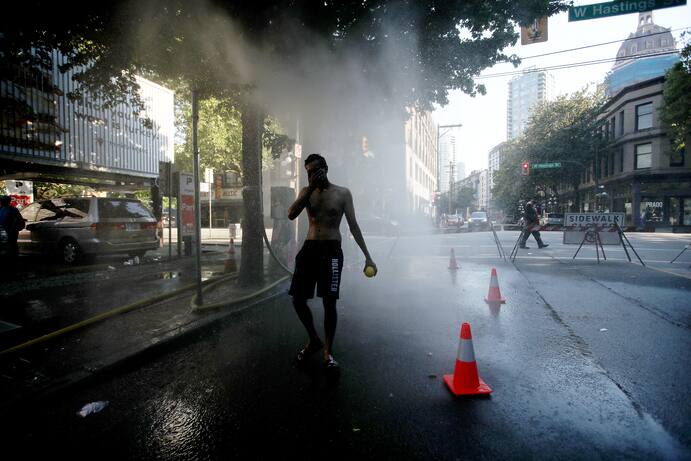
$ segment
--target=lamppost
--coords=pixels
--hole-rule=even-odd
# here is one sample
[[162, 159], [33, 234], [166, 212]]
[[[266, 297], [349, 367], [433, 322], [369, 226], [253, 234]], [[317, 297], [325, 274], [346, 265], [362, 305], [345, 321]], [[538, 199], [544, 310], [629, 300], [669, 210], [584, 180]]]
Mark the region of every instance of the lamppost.
[[[441, 190], [441, 169], [442, 167], [440, 159], [440, 139], [449, 132], [450, 129], [454, 128], [458, 128], [462, 127], [462, 124], [452, 124], [448, 125], [438, 125], [437, 128], [437, 179], [438, 189]], [[450, 199], [448, 201], [449, 213], [451, 208], [451, 203], [453, 196], [453, 189], [454, 179], [452, 176], [450, 179], [450, 185], [448, 198]], [[451, 165], [451, 169], [450, 174], [453, 175], [453, 170], [455, 167], [455, 165]], [[448, 129], [443, 133], [439, 133], [442, 128]], [[438, 218], [438, 212], [437, 215]]]

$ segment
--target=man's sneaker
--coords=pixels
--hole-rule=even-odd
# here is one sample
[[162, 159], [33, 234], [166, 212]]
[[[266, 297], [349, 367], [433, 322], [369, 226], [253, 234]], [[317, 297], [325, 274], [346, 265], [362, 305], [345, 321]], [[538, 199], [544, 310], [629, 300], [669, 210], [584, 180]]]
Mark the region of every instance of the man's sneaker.
[[298, 352], [295, 359], [297, 363], [304, 363], [308, 357], [321, 349], [324, 345], [320, 339], [315, 340], [317, 341], [310, 341], [310, 343]]
[[548, 244], [542, 244], [544, 245], [540, 245], [539, 248], [544, 248], [550, 245]]
[[530, 247], [524, 246], [519, 246], [519, 248], [524, 249], [530, 249]]
[[324, 361], [324, 365], [327, 371], [337, 371], [340, 367], [339, 363], [334, 359], [332, 355], [330, 355], [327, 357], [329, 358]]

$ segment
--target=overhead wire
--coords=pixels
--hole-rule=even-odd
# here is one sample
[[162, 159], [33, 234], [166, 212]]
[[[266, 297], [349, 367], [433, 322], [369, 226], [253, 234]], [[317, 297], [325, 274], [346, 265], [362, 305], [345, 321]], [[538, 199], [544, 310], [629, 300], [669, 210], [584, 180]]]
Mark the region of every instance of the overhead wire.
[[474, 78], [479, 79], [502, 77], [554, 70], [565, 69], [593, 65], [609, 63], [619, 61], [629, 61], [653, 57], [680, 53], [681, 50], [677, 49], [658, 53], [653, 53], [641, 55], [624, 57], [607, 58], [571, 63], [562, 64], [537, 68], [538, 67], [490, 74], [479, 75]]
[[[598, 59], [572, 63], [557, 64], [540, 68], [518, 69], [490, 74], [480, 74], [474, 78], [479, 79], [502, 77], [518, 75], [529, 73], [566, 69], [585, 66], [602, 64], [619, 61], [627, 61], [678, 53], [681, 51], [676, 49], [655, 53], [645, 54], [641, 55]], [[541, 57], [570, 52], [621, 42], [635, 38], [642, 38], [691, 29], [691, 26], [684, 27], [631, 37], [632, 36], [623, 39], [599, 43], [535, 55], [524, 57], [520, 57], [521, 61]], [[498, 64], [511, 62], [505, 60], [498, 63]]]
[[[569, 52], [596, 47], [617, 43], [636, 38], [644, 38], [668, 33], [677, 32], [681, 30], [687, 30], [691, 29], [691, 26], [684, 27], [647, 34], [616, 40], [583, 46], [562, 50], [555, 51], [541, 54], [523, 57], [518, 57], [522, 61], [535, 58], [547, 56]], [[508, 63], [511, 61], [503, 60], [497, 63]]]

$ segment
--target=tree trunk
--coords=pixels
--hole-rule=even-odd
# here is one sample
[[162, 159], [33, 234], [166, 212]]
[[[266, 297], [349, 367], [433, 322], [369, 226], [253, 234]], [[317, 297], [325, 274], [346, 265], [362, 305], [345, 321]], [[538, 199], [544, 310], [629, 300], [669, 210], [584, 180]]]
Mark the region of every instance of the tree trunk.
[[242, 241], [241, 262], [239, 278], [240, 283], [245, 286], [251, 285], [261, 282], [263, 278], [263, 221], [261, 215], [260, 182], [261, 168], [262, 134], [264, 119], [264, 115], [260, 109], [251, 103], [247, 103], [242, 112], [242, 157], [244, 213], [242, 223]]

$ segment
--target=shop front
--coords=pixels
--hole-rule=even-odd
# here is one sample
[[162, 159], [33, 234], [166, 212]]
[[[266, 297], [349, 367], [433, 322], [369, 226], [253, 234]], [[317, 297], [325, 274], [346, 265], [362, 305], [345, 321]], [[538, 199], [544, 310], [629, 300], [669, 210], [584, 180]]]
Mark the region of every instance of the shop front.
[[[200, 192], [201, 218], [201, 224], [203, 228], [208, 228], [210, 221], [213, 228], [226, 228], [231, 224], [240, 223], [243, 213], [242, 187], [224, 187], [212, 192], [210, 201], [208, 192]], [[211, 213], [209, 213], [209, 206], [211, 206]]]
[[638, 202], [638, 206], [634, 210], [637, 225], [648, 230], [667, 228], [675, 232], [691, 232], [691, 181], [687, 181], [672, 183], [666, 182], [646, 182], [639, 185], [640, 199], [633, 202]]

